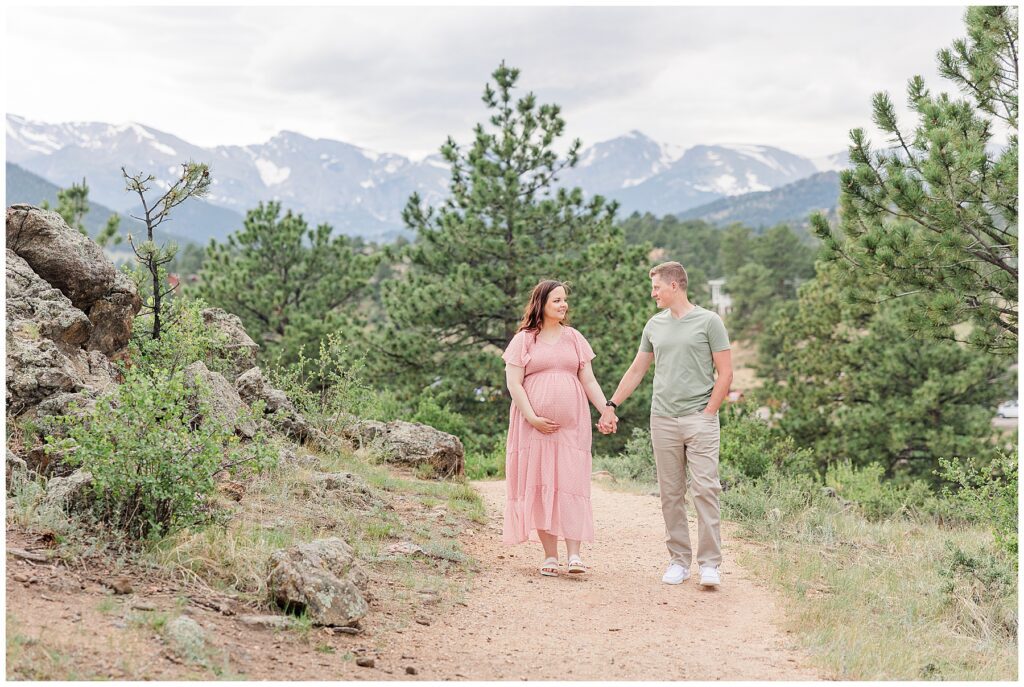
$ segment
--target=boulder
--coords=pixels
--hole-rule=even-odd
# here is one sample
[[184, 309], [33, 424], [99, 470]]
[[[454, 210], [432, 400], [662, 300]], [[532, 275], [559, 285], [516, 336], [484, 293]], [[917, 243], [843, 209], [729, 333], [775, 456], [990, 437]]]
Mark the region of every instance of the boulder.
[[[240, 421], [244, 408], [242, 401], [235, 389], [221, 374], [209, 370], [203, 362], [198, 361], [185, 368], [185, 384], [187, 388], [196, 389], [197, 380], [209, 391], [206, 399], [210, 406], [213, 414], [226, 424], [234, 427], [237, 433], [242, 436], [248, 438], [255, 436], [257, 429], [255, 421], [251, 420]], [[194, 397], [192, 401], [194, 408], [198, 411], [198, 398]]]
[[43, 502], [44, 506], [70, 512], [83, 509], [89, 504], [92, 490], [92, 474], [86, 471], [78, 470], [65, 477], [54, 477], [48, 480], [46, 486], [46, 492]]
[[437, 476], [444, 477], [459, 475], [464, 473], [464, 448], [459, 438], [426, 425], [397, 420], [384, 424], [372, 421], [362, 421], [348, 428], [345, 433], [351, 438], [376, 447], [385, 461], [417, 468], [421, 465], [429, 465]]
[[354, 626], [369, 610], [364, 594], [368, 579], [348, 544], [337, 538], [328, 538], [301, 544], [274, 552], [268, 563], [267, 589], [271, 601], [287, 611], [296, 613], [305, 610], [314, 624], [324, 626]]
[[57, 393], [78, 391], [84, 387], [84, 382], [69, 358], [51, 340], [43, 339], [33, 342], [27, 342], [17, 336], [9, 326], [6, 341], [6, 386], [7, 390], [6, 407], [8, 415], [18, 416], [36, 404]]
[[265, 380], [259, 367], [253, 367], [238, 377], [235, 384], [239, 397], [251, 406], [261, 399], [265, 404], [264, 414], [276, 427], [287, 435], [301, 442], [312, 439], [323, 442], [323, 435], [306, 420], [283, 391], [274, 388]]
[[90, 351], [98, 351], [112, 358], [122, 357], [131, 336], [133, 319], [141, 308], [141, 299], [134, 284], [127, 275], [118, 271], [108, 292], [100, 299], [93, 303], [87, 312], [90, 320], [94, 326], [92, 334], [86, 346]]
[[207, 308], [202, 311], [204, 323], [222, 334], [225, 341], [221, 346], [229, 367], [223, 375], [233, 384], [241, 373], [256, 367], [256, 357], [259, 347], [249, 336], [246, 332], [239, 317], [229, 313], [220, 308]]
[[185, 616], [179, 616], [166, 624], [164, 632], [173, 651], [183, 658], [195, 663], [200, 663], [204, 661], [207, 652], [206, 648], [207, 644], [206, 634], [201, 626], [194, 620]]
[[86, 344], [87, 349], [100, 351], [109, 357], [121, 355], [129, 340], [132, 320], [142, 307], [141, 299], [132, 281], [114, 267], [104, 254], [102, 248], [88, 237], [69, 227], [58, 214], [29, 205], [17, 204], [6, 209], [6, 228], [7, 247], [23, 258], [37, 275], [68, 298], [73, 306], [85, 314], [93, 326]]

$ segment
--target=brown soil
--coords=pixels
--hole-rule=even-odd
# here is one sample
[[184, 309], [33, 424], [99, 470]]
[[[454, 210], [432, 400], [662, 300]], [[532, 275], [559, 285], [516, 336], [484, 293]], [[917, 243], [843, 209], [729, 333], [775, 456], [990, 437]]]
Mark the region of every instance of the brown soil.
[[[783, 680], [820, 679], [785, 629], [775, 597], [735, 561], [746, 544], [725, 527], [723, 585], [716, 591], [703, 591], [691, 580], [675, 587], [659, 583], [666, 560], [657, 498], [608, 490], [595, 483], [593, 504], [598, 542], [583, 549], [591, 571], [581, 576], [540, 577], [535, 569], [542, 557], [538, 543], [506, 548], [499, 539], [504, 482], [477, 483], [487, 503], [490, 524], [469, 526], [461, 544], [480, 566], [462, 601], [425, 602], [399, 607], [394, 600], [374, 603], [360, 636], [339, 635], [323, 629], [281, 631], [244, 627], [237, 616], [267, 611], [202, 587], [168, 579], [166, 575], [97, 557], [71, 567], [28, 562], [8, 555], [6, 575], [8, 679], [210, 679], [215, 677], [287, 680], [459, 680], [628, 680]], [[190, 664], [170, 651], [153, 619], [159, 615], [171, 618], [182, 612], [199, 622], [210, 639], [211, 651], [205, 667]], [[7, 547], [38, 550], [46, 546], [36, 535], [8, 527]], [[113, 595], [108, 584], [120, 574], [130, 579], [132, 593]], [[374, 667], [356, 666], [356, 657], [374, 658]]]

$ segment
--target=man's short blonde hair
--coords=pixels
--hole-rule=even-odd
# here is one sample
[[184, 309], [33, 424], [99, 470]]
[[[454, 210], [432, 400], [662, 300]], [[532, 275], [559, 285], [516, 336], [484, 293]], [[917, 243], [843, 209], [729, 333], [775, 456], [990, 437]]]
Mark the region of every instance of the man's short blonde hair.
[[688, 286], [688, 278], [687, 273], [683, 266], [678, 262], [670, 261], [658, 265], [650, 269], [649, 275], [651, 278], [658, 277], [664, 282], [676, 282], [679, 286], [681, 290], [686, 291]]

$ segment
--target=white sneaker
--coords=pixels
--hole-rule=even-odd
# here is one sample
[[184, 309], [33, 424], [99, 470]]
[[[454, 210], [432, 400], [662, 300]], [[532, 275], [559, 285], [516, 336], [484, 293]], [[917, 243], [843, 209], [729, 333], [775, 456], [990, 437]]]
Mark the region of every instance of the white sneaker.
[[720, 573], [717, 566], [700, 566], [700, 585], [706, 587], [718, 587], [721, 583]]
[[669, 566], [662, 579], [662, 582], [668, 584], [679, 584], [690, 578], [690, 570], [678, 564], [674, 563]]

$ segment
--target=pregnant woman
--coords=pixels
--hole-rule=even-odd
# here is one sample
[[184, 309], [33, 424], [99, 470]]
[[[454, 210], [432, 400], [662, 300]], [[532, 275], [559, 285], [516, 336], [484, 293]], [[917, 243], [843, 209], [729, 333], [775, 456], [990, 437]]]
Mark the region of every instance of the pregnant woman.
[[568, 573], [584, 573], [587, 569], [580, 556], [581, 541], [594, 541], [590, 493], [592, 433], [587, 398], [600, 412], [607, 402], [589, 364], [595, 355], [586, 339], [576, 330], [566, 325], [568, 309], [568, 287], [560, 281], [546, 280], [534, 288], [518, 330], [502, 356], [506, 363], [506, 381], [512, 399], [507, 443], [506, 466], [507, 491], [503, 533], [504, 543], [515, 544], [527, 541], [535, 529], [546, 556], [539, 570], [543, 576], [558, 575], [558, 539], [566, 540]]

